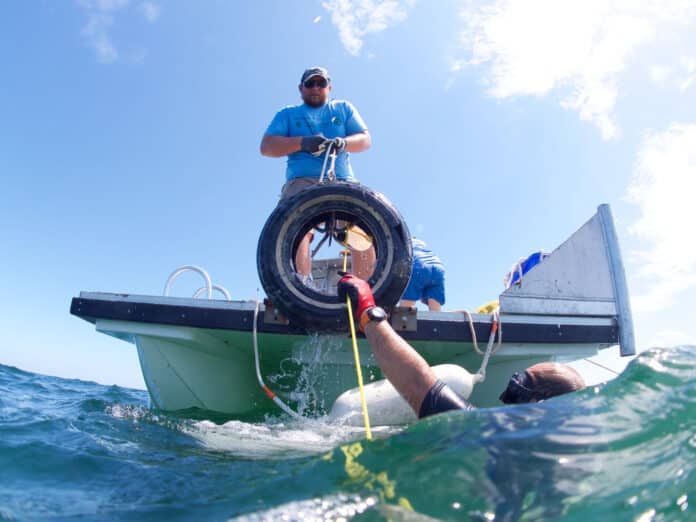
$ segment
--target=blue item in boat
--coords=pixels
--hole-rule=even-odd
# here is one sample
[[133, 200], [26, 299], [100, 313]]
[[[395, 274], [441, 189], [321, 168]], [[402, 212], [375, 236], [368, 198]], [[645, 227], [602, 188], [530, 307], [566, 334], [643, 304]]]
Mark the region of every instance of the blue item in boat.
[[508, 288], [520, 280], [522, 276], [528, 272], [532, 268], [548, 257], [550, 254], [542, 251], [538, 251], [531, 254], [526, 258], [520, 260], [507, 275], [505, 279], [506, 283], [506, 288]]

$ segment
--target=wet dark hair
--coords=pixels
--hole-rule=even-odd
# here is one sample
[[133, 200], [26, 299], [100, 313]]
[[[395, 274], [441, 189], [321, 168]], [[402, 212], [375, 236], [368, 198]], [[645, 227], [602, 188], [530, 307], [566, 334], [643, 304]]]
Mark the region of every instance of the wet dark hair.
[[514, 404], [536, 402], [584, 388], [585, 384], [581, 375], [575, 369], [558, 363], [546, 362], [531, 366], [521, 374], [516, 372], [511, 378], [506, 388], [499, 398], [504, 404]]

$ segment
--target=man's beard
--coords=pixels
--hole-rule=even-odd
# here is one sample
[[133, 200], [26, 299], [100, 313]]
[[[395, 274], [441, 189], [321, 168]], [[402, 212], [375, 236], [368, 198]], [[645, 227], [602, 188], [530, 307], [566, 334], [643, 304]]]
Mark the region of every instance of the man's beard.
[[326, 98], [319, 96], [315, 97], [311, 96], [307, 96], [304, 98], [304, 102], [308, 105], [315, 108], [323, 106], [326, 102]]

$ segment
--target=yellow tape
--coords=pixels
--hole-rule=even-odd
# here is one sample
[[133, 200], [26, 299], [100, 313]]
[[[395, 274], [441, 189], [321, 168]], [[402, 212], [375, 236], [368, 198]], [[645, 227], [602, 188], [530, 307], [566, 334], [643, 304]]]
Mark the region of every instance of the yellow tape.
[[[350, 329], [356, 369], [358, 385], [360, 396], [366, 434], [366, 439], [371, 440], [372, 438], [368, 412], [364, 391], [358, 348], [355, 329], [355, 325], [352, 310], [352, 306], [350, 296], [346, 296], [349, 320]], [[348, 252], [346, 247], [344, 258], [344, 273], [347, 266], [347, 258]]]
[[[369, 470], [362, 464], [356, 460], [363, 453], [363, 448], [361, 442], [354, 442], [356, 443], [344, 445], [339, 447], [345, 458], [345, 470], [349, 478], [352, 482], [361, 483], [369, 490], [375, 492], [383, 502], [396, 500], [398, 505], [410, 511], [414, 510], [409, 500], [405, 497], [397, 497], [396, 492], [396, 481], [389, 479], [387, 472], [384, 471], [376, 473]], [[332, 453], [328, 453], [324, 458], [326, 460], [331, 460]]]

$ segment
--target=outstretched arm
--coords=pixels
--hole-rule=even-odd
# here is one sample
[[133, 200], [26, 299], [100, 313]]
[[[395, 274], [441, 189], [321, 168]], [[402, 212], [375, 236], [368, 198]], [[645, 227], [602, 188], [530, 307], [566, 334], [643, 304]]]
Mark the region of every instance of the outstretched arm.
[[417, 414], [421, 411], [421, 405], [427, 393], [437, 380], [436, 375], [422, 356], [401, 337], [396, 333], [387, 321], [382, 321], [378, 323], [371, 322], [366, 325], [365, 333], [380, 368], [386, 377]]
[[[387, 321], [371, 322], [366, 323], [364, 332], [381, 370], [395, 388], [409, 404], [418, 416], [421, 411], [421, 405], [428, 392], [437, 381], [437, 377], [428, 364], [418, 352], [396, 333]], [[352, 274], [345, 274], [339, 282], [338, 287], [339, 296], [343, 298], [347, 295], [351, 297], [351, 303], [355, 312], [355, 318], [364, 324], [363, 319], [368, 310], [375, 307], [375, 301], [368, 283]]]

